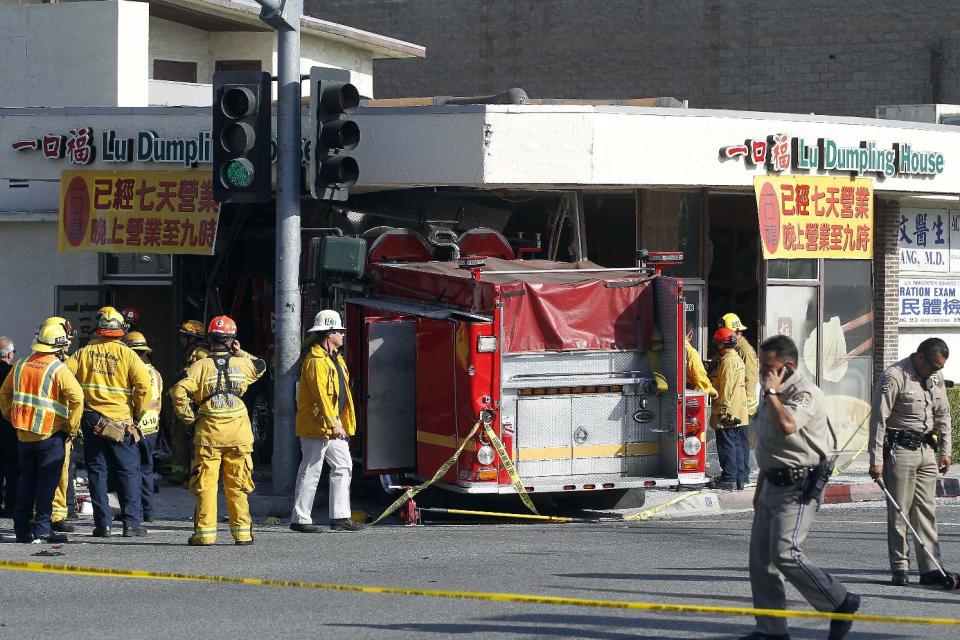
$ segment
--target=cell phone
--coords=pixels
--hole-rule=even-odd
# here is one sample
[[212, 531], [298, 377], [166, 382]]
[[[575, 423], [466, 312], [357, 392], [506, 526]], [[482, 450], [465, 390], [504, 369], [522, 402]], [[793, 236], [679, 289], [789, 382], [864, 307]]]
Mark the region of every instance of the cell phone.
[[778, 374], [782, 375], [782, 380], [786, 380], [792, 376], [795, 370], [791, 367], [785, 364], [778, 372]]

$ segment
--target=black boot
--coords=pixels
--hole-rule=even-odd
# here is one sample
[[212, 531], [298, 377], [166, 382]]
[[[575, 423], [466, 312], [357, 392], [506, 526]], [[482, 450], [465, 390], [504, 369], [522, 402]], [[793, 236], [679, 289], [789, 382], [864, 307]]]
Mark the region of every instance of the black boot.
[[[830, 625], [828, 640], [842, 640], [847, 636], [853, 625], [853, 621], [841, 620], [831, 620]], [[842, 613], [853, 614], [859, 609], [861, 602], [860, 596], [852, 593], [848, 593], [844, 601], [835, 611], [835, 613]]]

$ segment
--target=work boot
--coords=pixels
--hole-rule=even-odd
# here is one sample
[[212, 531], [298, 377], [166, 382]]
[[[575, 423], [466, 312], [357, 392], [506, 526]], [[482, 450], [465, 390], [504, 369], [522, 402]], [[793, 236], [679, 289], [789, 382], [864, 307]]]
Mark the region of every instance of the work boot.
[[248, 540], [236, 540], [235, 543], [236, 546], [249, 546], [254, 544], [254, 539], [250, 539]]
[[743, 482], [738, 481], [736, 484], [736, 490], [741, 491], [745, 489], [745, 483]]
[[733, 481], [722, 481], [718, 478], [715, 478], [708, 483], [707, 488], [711, 489], [718, 490], [732, 491], [737, 489], [737, 484]]
[[194, 534], [188, 538], [188, 546], [212, 546], [216, 543], [212, 541], [205, 541], [200, 537]]
[[943, 578], [943, 575], [937, 570], [921, 573], [918, 584], [927, 586], [932, 585], [940, 585]]
[[348, 518], [342, 518], [331, 520], [329, 529], [336, 531], [341, 531], [356, 532], [363, 529], [364, 525], [355, 522]]
[[787, 634], [769, 634], [759, 631], [755, 631], [745, 636], [743, 636], [738, 640], [790, 640], [790, 636]]
[[909, 583], [909, 576], [907, 570], [896, 570], [892, 572], [891, 584], [894, 586], [907, 586]]
[[[846, 637], [853, 625], [853, 621], [843, 620], [831, 620], [829, 629], [828, 640], [841, 640]], [[859, 609], [861, 602], [860, 596], [852, 593], [848, 593], [844, 601], [834, 612], [839, 613], [853, 614]]]
[[322, 529], [317, 526], [312, 524], [290, 523], [290, 529], [297, 532], [304, 533], [321, 533]]
[[65, 521], [57, 521], [51, 523], [51, 529], [56, 532], [65, 533], [70, 533], [75, 532], [76, 529], [75, 526], [70, 524]]
[[154, 522], [154, 519], [152, 514], [144, 514], [142, 520], [142, 522], [150, 523]]
[[149, 533], [147, 529], [142, 526], [132, 527], [128, 527], [124, 526], [122, 536], [125, 537], [146, 537]]
[[43, 542], [54, 544], [62, 544], [68, 542], [67, 536], [56, 532], [52, 532], [48, 534], [34, 539], [34, 543]]
[[105, 538], [111, 537], [112, 533], [110, 527], [102, 527], [98, 526], [93, 529], [92, 537], [96, 537]]
[[16, 542], [23, 544], [30, 544], [35, 540], [31, 534], [26, 536], [16, 536]]

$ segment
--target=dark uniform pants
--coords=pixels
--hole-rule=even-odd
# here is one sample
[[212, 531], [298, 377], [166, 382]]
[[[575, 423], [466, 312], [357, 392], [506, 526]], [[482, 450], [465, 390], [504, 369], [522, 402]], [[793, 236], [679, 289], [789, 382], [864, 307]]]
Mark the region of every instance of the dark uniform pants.
[[[907, 515], [928, 549], [940, 561], [940, 556], [935, 511], [936, 483], [938, 471], [936, 452], [927, 444], [914, 451], [902, 448], [894, 448], [894, 455], [885, 454], [883, 476], [885, 485], [902, 510]], [[893, 507], [887, 504], [887, 529], [889, 562], [892, 571], [909, 570], [909, 553], [906, 524]], [[917, 565], [920, 572], [936, 571], [936, 567], [915, 541]]]
[[716, 445], [718, 457], [721, 468], [721, 481], [731, 483], [738, 482], [745, 483], [749, 481], [749, 428], [745, 426], [719, 429], [715, 430]]
[[125, 528], [135, 528], [140, 526], [142, 519], [140, 459], [139, 449], [132, 436], [127, 434], [122, 442], [116, 443], [96, 435], [92, 432], [101, 415], [93, 411], [84, 411], [82, 422], [84, 441], [84, 459], [88, 474], [90, 495], [94, 511], [94, 524], [98, 527], [108, 527], [112, 520], [112, 512], [108, 499], [108, 471], [115, 475], [117, 483], [117, 493]]
[[19, 443], [14, 427], [7, 421], [0, 417], [0, 503], [3, 513], [11, 516], [16, 504], [18, 488], [19, 466]]
[[[58, 483], [65, 456], [65, 435], [59, 432], [41, 441], [19, 443], [19, 465], [20, 473], [14, 523], [15, 534], [19, 539], [32, 536], [36, 538], [49, 536], [51, 532], [51, 516], [53, 495]], [[31, 528], [31, 515], [34, 523]]]
[[[749, 568], [754, 608], [786, 609], [786, 597], [783, 577], [787, 579], [816, 610], [834, 612], [846, 598], [847, 590], [843, 584], [810, 562], [801, 547], [815, 519], [817, 505], [816, 501], [806, 504], [801, 503], [799, 486], [778, 487], [764, 481], [755, 509], [750, 544]], [[787, 619], [757, 615], [757, 630], [767, 634], [787, 634]]]
[[153, 504], [155, 491], [154, 480], [154, 467], [153, 462], [155, 446], [159, 435], [155, 433], [143, 437], [138, 444], [138, 448], [140, 459], [141, 487], [141, 494], [142, 512], [145, 517], [153, 515]]

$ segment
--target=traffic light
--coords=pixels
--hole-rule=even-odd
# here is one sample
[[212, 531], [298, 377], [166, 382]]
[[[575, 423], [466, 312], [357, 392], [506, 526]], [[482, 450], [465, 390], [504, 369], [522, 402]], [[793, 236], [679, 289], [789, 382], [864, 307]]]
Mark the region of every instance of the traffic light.
[[341, 69], [313, 67], [310, 74], [311, 89], [310, 98], [310, 163], [308, 173], [311, 193], [314, 198], [325, 200], [346, 200], [348, 196], [348, 187], [356, 182], [359, 176], [359, 166], [354, 158], [344, 155], [345, 151], [355, 148], [360, 142], [360, 129], [357, 123], [344, 117], [346, 113], [351, 111], [359, 105], [359, 93], [356, 87], [349, 83], [349, 72]]
[[214, 200], [223, 203], [269, 202], [272, 198], [270, 145], [271, 135], [271, 76], [268, 72], [246, 71], [214, 72], [213, 81], [213, 146]]

